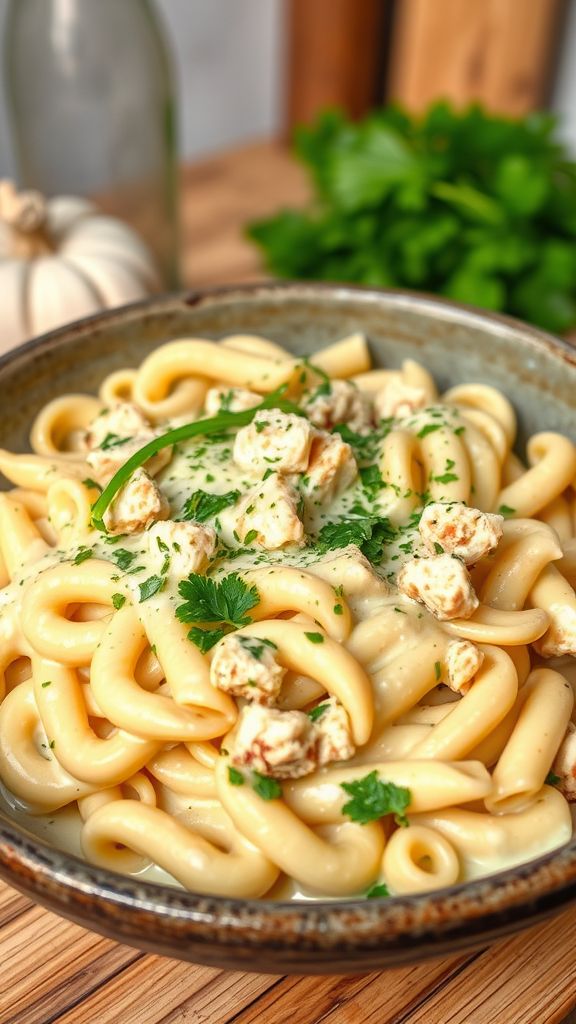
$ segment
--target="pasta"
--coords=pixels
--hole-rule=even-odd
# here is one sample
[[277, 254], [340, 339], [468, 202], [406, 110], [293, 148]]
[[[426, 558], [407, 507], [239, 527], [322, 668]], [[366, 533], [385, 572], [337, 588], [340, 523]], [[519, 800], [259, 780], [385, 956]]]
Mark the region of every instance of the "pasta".
[[99, 396], [63, 395], [45, 405], [32, 425], [27, 455], [0, 450], [0, 470], [9, 486], [0, 496], [0, 799], [29, 829], [105, 868], [214, 895], [274, 899], [382, 897], [431, 891], [518, 864], [565, 844], [573, 834], [569, 800], [576, 791], [574, 696], [576, 692], [576, 448], [568, 438], [545, 431], [528, 439], [525, 464], [514, 450], [516, 413], [505, 395], [482, 383], [460, 383], [440, 397], [430, 373], [411, 359], [395, 370], [373, 369], [365, 337], [354, 333], [308, 359], [298, 358], [267, 338], [234, 334], [218, 342], [193, 337], [168, 341], [136, 367], [116, 371], [103, 381]]

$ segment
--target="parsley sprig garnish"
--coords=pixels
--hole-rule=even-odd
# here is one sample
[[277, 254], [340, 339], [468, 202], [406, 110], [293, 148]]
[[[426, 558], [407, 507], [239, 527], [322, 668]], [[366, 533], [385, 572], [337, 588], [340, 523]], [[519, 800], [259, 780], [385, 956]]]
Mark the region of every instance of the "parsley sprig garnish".
[[238, 629], [252, 622], [252, 618], [247, 614], [259, 601], [259, 594], [255, 585], [250, 586], [235, 571], [217, 581], [198, 574], [192, 573], [178, 584], [178, 593], [185, 601], [176, 608], [176, 616], [181, 623], [205, 623], [214, 624], [215, 628], [209, 630], [193, 627], [188, 634], [189, 639], [199, 647], [204, 653], [217, 643], [231, 628]]
[[240, 496], [240, 491], [234, 490], [219, 494], [214, 494], [197, 489], [184, 503], [181, 518], [185, 520], [193, 520], [202, 523], [216, 516], [225, 508], [235, 503]]
[[323, 554], [330, 550], [341, 548], [351, 544], [357, 545], [365, 556], [373, 563], [377, 563], [382, 560], [385, 546], [394, 540], [397, 532], [388, 518], [384, 517], [379, 518], [366, 516], [341, 520], [325, 524], [319, 532], [316, 538], [316, 544], [318, 552]]
[[362, 778], [349, 783], [340, 783], [341, 787], [351, 798], [342, 807], [343, 813], [349, 816], [351, 820], [360, 824], [366, 824], [372, 821], [377, 820], [389, 814], [393, 814], [395, 822], [401, 826], [408, 826], [408, 821], [405, 813], [411, 801], [411, 791], [404, 787], [398, 786], [391, 782], [383, 782], [378, 776], [378, 772], [374, 770]]
[[160, 451], [194, 437], [214, 435], [249, 424], [258, 412], [265, 409], [276, 408], [284, 412], [301, 413], [298, 407], [283, 398], [289, 385], [285, 384], [269, 394], [257, 407], [236, 413], [222, 412], [213, 417], [192, 422], [170, 430], [155, 438], [129, 457], [108, 483], [92, 508], [92, 525], [103, 533], [107, 532], [104, 520], [105, 513], [119, 491], [128, 481], [134, 472]]

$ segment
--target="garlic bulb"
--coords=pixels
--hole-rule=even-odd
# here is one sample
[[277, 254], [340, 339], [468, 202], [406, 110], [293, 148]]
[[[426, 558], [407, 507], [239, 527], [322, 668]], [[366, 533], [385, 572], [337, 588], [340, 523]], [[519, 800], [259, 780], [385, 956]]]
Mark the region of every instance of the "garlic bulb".
[[0, 314], [0, 353], [29, 338], [100, 310], [138, 300], [159, 289], [160, 283], [152, 255], [134, 231], [120, 220], [101, 214], [93, 204], [81, 198], [64, 196], [48, 200], [36, 191], [18, 192], [10, 181], [0, 181], [0, 292], [2, 299]]

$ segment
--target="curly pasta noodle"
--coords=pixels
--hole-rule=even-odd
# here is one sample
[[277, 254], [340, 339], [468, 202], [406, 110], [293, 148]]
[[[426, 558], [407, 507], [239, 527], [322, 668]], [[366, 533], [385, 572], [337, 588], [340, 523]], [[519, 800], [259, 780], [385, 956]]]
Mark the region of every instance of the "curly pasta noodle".
[[[0, 495], [0, 778], [12, 813], [42, 825], [63, 848], [79, 838], [85, 858], [103, 867], [221, 896], [334, 898], [426, 892], [500, 870], [560, 846], [572, 836], [569, 804], [576, 767], [569, 756], [576, 685], [576, 450], [569, 438], [547, 431], [529, 438], [524, 459], [515, 453], [516, 415], [507, 398], [488, 384], [462, 383], [439, 395], [429, 371], [408, 358], [399, 369], [373, 369], [367, 339], [355, 333], [301, 360], [267, 337], [236, 333], [221, 340], [182, 337], [158, 347], [138, 367], [117, 370], [103, 381], [98, 395], [59, 395], [38, 412], [31, 428], [29, 453], [0, 451], [0, 470], [11, 488]], [[195, 426], [176, 446], [170, 437], [154, 476], [122, 469], [137, 447], [185, 423]], [[113, 477], [106, 530], [92, 520], [94, 504]], [[410, 569], [414, 590], [402, 582]]]

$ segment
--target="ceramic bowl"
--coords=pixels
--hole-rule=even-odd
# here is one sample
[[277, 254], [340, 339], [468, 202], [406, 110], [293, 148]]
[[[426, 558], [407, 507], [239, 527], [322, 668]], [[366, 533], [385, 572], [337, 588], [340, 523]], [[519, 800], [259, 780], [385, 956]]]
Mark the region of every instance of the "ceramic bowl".
[[[551, 854], [486, 879], [424, 895], [381, 900], [289, 904], [210, 897], [152, 884], [99, 869], [44, 844], [6, 817], [0, 816], [0, 875], [11, 885], [58, 913], [121, 942], [173, 957], [228, 968], [277, 973], [330, 973], [361, 972], [478, 947], [509, 934], [565, 907], [576, 895], [576, 840]], [[158, 299], [88, 318], [33, 341], [0, 358], [0, 444], [24, 452], [31, 419], [42, 404], [64, 391], [94, 391], [104, 375], [117, 368], [137, 364], [153, 347], [168, 339], [189, 335], [217, 338], [228, 333], [256, 333], [272, 338], [298, 353], [310, 353], [354, 330], [366, 332], [376, 363], [395, 367], [408, 355], [424, 362], [443, 387], [461, 381], [483, 381], [498, 386], [512, 399], [519, 414], [521, 437], [543, 428], [561, 430], [576, 438], [576, 360], [570, 346], [521, 323], [434, 299], [410, 294], [325, 285], [266, 284]]]

